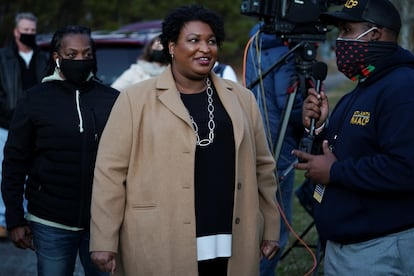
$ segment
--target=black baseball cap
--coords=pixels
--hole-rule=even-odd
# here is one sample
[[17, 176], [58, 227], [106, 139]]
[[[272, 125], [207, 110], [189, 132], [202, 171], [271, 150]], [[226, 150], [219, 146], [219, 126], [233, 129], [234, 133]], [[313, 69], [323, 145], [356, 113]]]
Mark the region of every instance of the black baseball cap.
[[341, 11], [321, 13], [320, 17], [321, 21], [327, 24], [337, 25], [339, 21], [360, 22], [369, 22], [392, 30], [399, 33], [401, 26], [401, 20], [399, 12], [391, 2], [387, 0], [347, 0], [344, 5]]

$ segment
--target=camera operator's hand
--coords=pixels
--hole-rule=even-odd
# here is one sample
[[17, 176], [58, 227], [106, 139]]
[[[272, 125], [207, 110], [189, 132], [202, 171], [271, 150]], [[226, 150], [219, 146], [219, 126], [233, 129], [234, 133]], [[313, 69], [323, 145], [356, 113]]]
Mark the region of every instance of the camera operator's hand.
[[324, 91], [322, 91], [318, 94], [314, 88], [308, 88], [308, 95], [305, 100], [303, 104], [302, 111], [303, 123], [304, 127], [309, 129], [311, 125], [312, 118], [315, 119], [315, 127], [318, 128], [326, 121], [329, 113], [328, 99]]

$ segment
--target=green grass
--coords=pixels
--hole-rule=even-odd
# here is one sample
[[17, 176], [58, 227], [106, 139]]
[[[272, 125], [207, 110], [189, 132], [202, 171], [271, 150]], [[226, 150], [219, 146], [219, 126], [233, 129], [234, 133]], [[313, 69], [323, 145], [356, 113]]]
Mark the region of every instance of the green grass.
[[[278, 265], [276, 271], [278, 276], [297, 276], [304, 275], [310, 271], [314, 265], [314, 257], [302, 243], [299, 243], [294, 247], [290, 251]], [[306, 228], [310, 226], [313, 222], [313, 218], [308, 214], [300, 203], [295, 195], [293, 197], [293, 205], [292, 228], [295, 233], [291, 233], [290, 236], [289, 242], [285, 249], [286, 251], [297, 240], [295, 236], [300, 236]], [[317, 245], [318, 237], [315, 227], [312, 227], [302, 239], [310, 248], [314, 255], [317, 250], [313, 247]], [[303, 183], [304, 177], [302, 171], [296, 171], [295, 180], [295, 189], [299, 187]], [[323, 267], [319, 267], [318, 270], [319, 271], [318, 275], [322, 275]]]
[[328, 101], [329, 99], [330, 111], [331, 111], [341, 97], [346, 93], [350, 91], [355, 87], [356, 83], [351, 81], [346, 80], [338, 86], [338, 87], [331, 91], [327, 91]]
[[[302, 245], [294, 247], [282, 261], [280, 261], [276, 270], [278, 276], [291, 276], [314, 275], [311, 270], [314, 264], [314, 260], [312, 254]], [[313, 222], [313, 218], [308, 214], [300, 203], [295, 194], [293, 197], [293, 206], [292, 227], [295, 233], [299, 236]], [[355, 86], [355, 83], [349, 81], [345, 81], [332, 91], [327, 91], [327, 94], [331, 110], [342, 96], [349, 91]], [[311, 227], [313, 228], [303, 237], [303, 241], [308, 245], [317, 245], [318, 237], [315, 227]], [[295, 190], [304, 182], [304, 171], [296, 171], [295, 176]], [[296, 240], [294, 233], [291, 232], [289, 242], [285, 249], [289, 248]], [[315, 275], [323, 275], [323, 262], [322, 262], [315, 273]], [[313, 254], [315, 254], [316, 248], [311, 248]]]

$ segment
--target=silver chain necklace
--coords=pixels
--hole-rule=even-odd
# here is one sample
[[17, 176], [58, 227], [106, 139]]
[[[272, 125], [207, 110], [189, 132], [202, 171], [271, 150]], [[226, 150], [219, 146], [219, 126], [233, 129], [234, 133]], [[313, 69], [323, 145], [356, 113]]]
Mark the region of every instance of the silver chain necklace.
[[214, 131], [215, 127], [214, 116], [214, 108], [212, 94], [213, 96], [213, 90], [211, 87], [211, 81], [207, 78], [206, 82], [207, 86], [207, 90], [206, 91], [208, 98], [208, 105], [207, 109], [209, 113], [209, 120], [208, 125], [209, 131], [208, 138], [200, 139], [198, 132], [198, 126], [191, 115], [190, 114], [190, 119], [192, 123], [193, 127], [196, 137], [196, 142], [197, 146], [201, 146], [204, 147], [209, 145], [213, 142], [214, 138]]

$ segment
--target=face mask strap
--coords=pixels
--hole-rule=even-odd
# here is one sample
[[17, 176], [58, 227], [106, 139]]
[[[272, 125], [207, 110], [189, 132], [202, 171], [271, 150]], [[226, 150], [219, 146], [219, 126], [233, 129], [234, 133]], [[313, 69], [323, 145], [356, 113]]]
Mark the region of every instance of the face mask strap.
[[370, 32], [374, 30], [378, 30], [378, 27], [374, 26], [367, 30], [362, 33], [355, 38], [351, 39], [343, 38], [337, 38], [337, 40], [344, 41], [358, 41], [363, 37]]
[[355, 40], [358, 40], [363, 37], [370, 32], [374, 30], [378, 30], [379, 29], [375, 26], [373, 27], [372, 27], [355, 38]]

